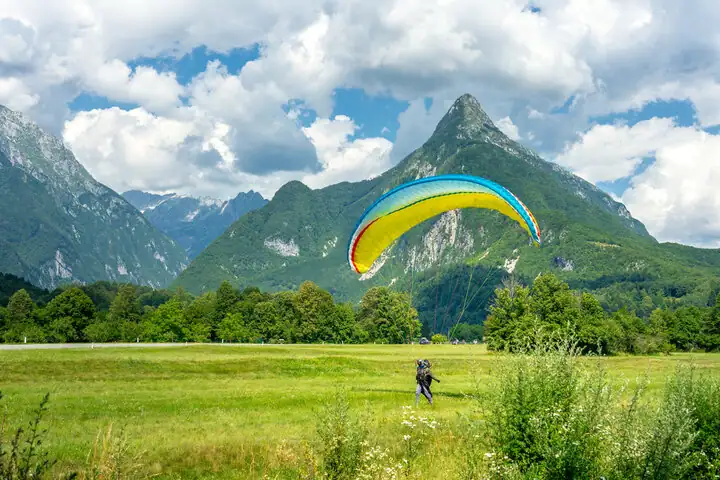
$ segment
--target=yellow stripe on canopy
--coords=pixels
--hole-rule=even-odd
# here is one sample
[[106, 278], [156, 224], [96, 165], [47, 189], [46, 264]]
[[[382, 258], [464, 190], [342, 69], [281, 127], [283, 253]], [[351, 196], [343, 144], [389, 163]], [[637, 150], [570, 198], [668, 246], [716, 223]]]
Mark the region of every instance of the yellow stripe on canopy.
[[526, 223], [510, 204], [498, 195], [488, 193], [466, 192], [433, 197], [421, 201], [379, 218], [372, 223], [367, 228], [356, 241], [352, 259], [358, 273], [364, 273], [369, 270], [376, 258], [394, 241], [414, 226], [444, 212], [460, 208], [474, 207], [495, 210], [517, 221], [526, 231], [530, 232]]

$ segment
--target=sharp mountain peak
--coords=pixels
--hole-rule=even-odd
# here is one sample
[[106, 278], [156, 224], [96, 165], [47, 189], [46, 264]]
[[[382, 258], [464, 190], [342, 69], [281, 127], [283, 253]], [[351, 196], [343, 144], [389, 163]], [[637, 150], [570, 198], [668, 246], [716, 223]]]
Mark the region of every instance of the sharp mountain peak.
[[433, 135], [453, 132], [457, 135], [473, 137], [482, 131], [497, 131], [497, 128], [474, 96], [467, 93], [457, 98], [438, 124]]

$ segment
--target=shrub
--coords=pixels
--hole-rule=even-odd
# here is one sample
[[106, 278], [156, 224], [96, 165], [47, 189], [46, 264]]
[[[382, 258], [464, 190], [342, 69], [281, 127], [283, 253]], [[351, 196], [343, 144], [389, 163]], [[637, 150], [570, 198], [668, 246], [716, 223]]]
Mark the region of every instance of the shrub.
[[327, 402], [318, 417], [317, 431], [320, 441], [320, 451], [322, 458], [321, 467], [327, 479], [335, 480], [354, 479], [361, 465], [363, 456], [363, 449], [368, 433], [361, 418], [352, 415], [346, 396], [343, 392], [337, 392], [334, 401]]
[[604, 439], [602, 433], [608, 418], [609, 394], [605, 372], [599, 367], [592, 372], [583, 372], [577, 366], [577, 356], [581, 353], [573, 344], [553, 345], [540, 343], [533, 350], [502, 358], [494, 387], [480, 404], [485, 416], [489, 451], [485, 456], [497, 472], [510, 473], [496, 463], [500, 460], [523, 474], [543, 478], [597, 478], [601, 469], [600, 446]]
[[475, 393], [480, 419], [466, 418], [462, 432], [460, 467], [462, 478], [531, 478], [536, 479], [573, 478], [638, 479], [716, 478], [720, 450], [720, 382], [693, 378], [692, 369], [679, 368], [666, 384], [663, 397], [655, 405], [642, 403], [646, 380], [642, 379], [636, 384], [629, 401], [623, 402], [627, 387], [613, 388], [599, 361], [580, 362], [581, 350], [569, 339], [563, 343], [540, 341], [514, 355], [505, 355], [500, 359], [489, 391]]
[[431, 338], [431, 342], [435, 344], [447, 343], [448, 339], [445, 335], [441, 334], [433, 334]]

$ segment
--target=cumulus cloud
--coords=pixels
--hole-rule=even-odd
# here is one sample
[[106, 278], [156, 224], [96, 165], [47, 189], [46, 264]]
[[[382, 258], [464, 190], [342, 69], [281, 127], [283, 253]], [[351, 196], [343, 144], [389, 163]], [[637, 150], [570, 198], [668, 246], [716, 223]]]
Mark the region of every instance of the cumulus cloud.
[[654, 118], [647, 121], [640, 122], [630, 127], [626, 125], [598, 125], [581, 135], [578, 141], [567, 145], [564, 151], [555, 158], [556, 162], [567, 167], [590, 182], [614, 181], [632, 175], [645, 158], [654, 154], [657, 149], [678, 141], [678, 136], [684, 136], [687, 130], [674, 128], [674, 121], [669, 118]]
[[14, 77], [0, 78], [0, 103], [11, 109], [21, 111], [26, 111], [38, 103], [40, 97], [36, 94], [33, 94], [27, 86], [20, 80]]
[[198, 125], [191, 121], [180, 121], [156, 116], [142, 109], [126, 111], [116, 108], [81, 112], [65, 125], [64, 139], [93, 177], [121, 191], [133, 189], [173, 190], [196, 182], [200, 171], [192, 162], [180, 162], [180, 149], [188, 137], [203, 134]]
[[317, 119], [310, 127], [303, 129], [305, 133], [315, 146], [323, 166], [322, 170], [316, 174], [304, 177], [303, 181], [312, 188], [319, 188], [351, 179], [358, 180], [369, 179], [382, 173], [390, 167], [390, 154], [392, 147], [392, 143], [384, 138], [370, 138], [350, 140], [349, 138], [358, 128], [348, 116], [339, 115], [332, 119]]
[[720, 177], [720, 165], [717, 160], [717, 153], [720, 148], [720, 136], [708, 134], [702, 131], [688, 129], [674, 134], [676, 141], [667, 143], [656, 151], [655, 163], [641, 174], [632, 179], [631, 187], [622, 195], [622, 200], [633, 214], [647, 225], [649, 231], [661, 240], [710, 247], [720, 247], [720, 192], [717, 188]]
[[[594, 182], [632, 175], [642, 157], [663, 152], [675, 145], [661, 135], [685, 135], [660, 120], [633, 128], [614, 126], [604, 129], [589, 125], [589, 117], [638, 108], [654, 100], [690, 99], [702, 126], [720, 125], [720, 43], [717, 36], [720, 6], [716, 0], [698, 0], [689, 7], [675, 0], [538, 0], [539, 13], [524, 9], [526, 2], [515, 0], [442, 2], [422, 0], [310, 0], [302, 3], [271, 0], [264, 2], [185, 0], [181, 9], [169, 0], [139, 1], [27, 0], [5, 3], [0, 14], [0, 102], [27, 113], [53, 132], [63, 129], [89, 169], [116, 188], [132, 183], [150, 189], [171, 188], [191, 192], [221, 188], [277, 188], [279, 179], [304, 179], [315, 184], [363, 178], [396, 162], [422, 144], [451, 103], [463, 92], [476, 95], [491, 118], [512, 138], [524, 138], [528, 145], [572, 168]], [[409, 102], [392, 147], [383, 139], [349, 139], [356, 127], [352, 119], [333, 117], [333, 91], [338, 87], [357, 88]], [[187, 85], [180, 85], [173, 73], [147, 67], [129, 68], [133, 59], [163, 55], [179, 56], [202, 44], [218, 52], [259, 43], [262, 56], [233, 75], [215, 61]], [[111, 101], [135, 103], [141, 108], [125, 113], [111, 110], [70, 115], [66, 104], [83, 91], [109, 97]], [[292, 100], [302, 100], [304, 108], [315, 109], [320, 120], [304, 131], [294, 111], [288, 116], [282, 107]], [[137, 158], [152, 159], [156, 166], [138, 166], [135, 180], [124, 179], [110, 164], [110, 158], [119, 165], [135, 165]], [[608, 152], [609, 136], [622, 143], [622, 149]], [[572, 96], [570, 109], [554, 112]], [[423, 106], [425, 96], [434, 99], [429, 111]], [[165, 167], [175, 169], [164, 177], [157, 173]]]
[[518, 128], [512, 121], [509, 116], [507, 116], [500, 119], [495, 123], [498, 128], [506, 135], [511, 139], [516, 141], [520, 139], [520, 136]]
[[294, 172], [281, 171], [271, 176], [261, 176], [245, 173], [234, 168], [235, 156], [228, 146], [230, 127], [195, 112], [186, 111], [183, 119], [158, 116], [139, 108], [127, 111], [116, 108], [80, 112], [65, 124], [64, 139], [80, 161], [96, 179], [120, 192], [135, 189], [162, 193], [179, 192], [218, 198], [231, 198], [241, 191], [253, 189], [270, 198], [279, 187], [296, 177]]
[[132, 189], [160, 192], [181, 191], [194, 194], [228, 198], [236, 195], [238, 191], [253, 189], [270, 198], [283, 183], [298, 178], [312, 188], [319, 188], [349, 179], [358, 180], [370, 178], [385, 171], [391, 165], [389, 159], [392, 143], [383, 138], [349, 139], [358, 128], [349, 117], [340, 115], [332, 119], [319, 118], [310, 126], [299, 131], [316, 150], [322, 166], [314, 171], [297, 171], [280, 166], [270, 175], [256, 175], [237, 167], [237, 156], [230, 146], [234, 140], [231, 126], [192, 110], [184, 111], [172, 118], [155, 115], [141, 108], [127, 111], [115, 107], [108, 109], [80, 112], [65, 124], [64, 139], [78, 158], [95, 178], [121, 192]]
[[127, 64], [116, 59], [101, 65], [86, 76], [85, 84], [89, 90], [96, 94], [111, 98], [117, 101], [136, 103], [142, 105], [150, 110], [163, 111], [178, 105], [180, 96], [184, 91], [183, 87], [178, 84], [175, 73], [158, 73], [154, 68], [139, 66], [133, 72]]
[[720, 247], [720, 190], [716, 187], [720, 181], [720, 163], [716, 160], [720, 146], [720, 136], [709, 134], [695, 127], [679, 127], [669, 118], [654, 118], [629, 127], [625, 125], [598, 125], [587, 132], [559, 158], [559, 162], [580, 173], [589, 181], [613, 181], [632, 174], [643, 158], [654, 157], [654, 161], [642, 172], [631, 179], [629, 188], [619, 197], [635, 217], [642, 221], [658, 240]]

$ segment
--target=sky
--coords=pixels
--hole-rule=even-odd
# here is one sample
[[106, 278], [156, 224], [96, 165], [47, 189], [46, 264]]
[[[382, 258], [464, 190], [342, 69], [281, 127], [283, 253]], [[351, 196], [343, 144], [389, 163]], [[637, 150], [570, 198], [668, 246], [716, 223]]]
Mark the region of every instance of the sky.
[[312, 188], [379, 175], [422, 144], [457, 96], [470, 92], [505, 134], [612, 194], [660, 240], [720, 248], [720, 117], [720, 3], [715, 0], [539, 0], [531, 2], [511, 0], [323, 0], [250, 2], [246, 0], [0, 0], [0, 103], [25, 114], [65, 141], [92, 176], [119, 192], [134, 189], [228, 198], [251, 188], [269, 198], [288, 180], [301, 180]]

